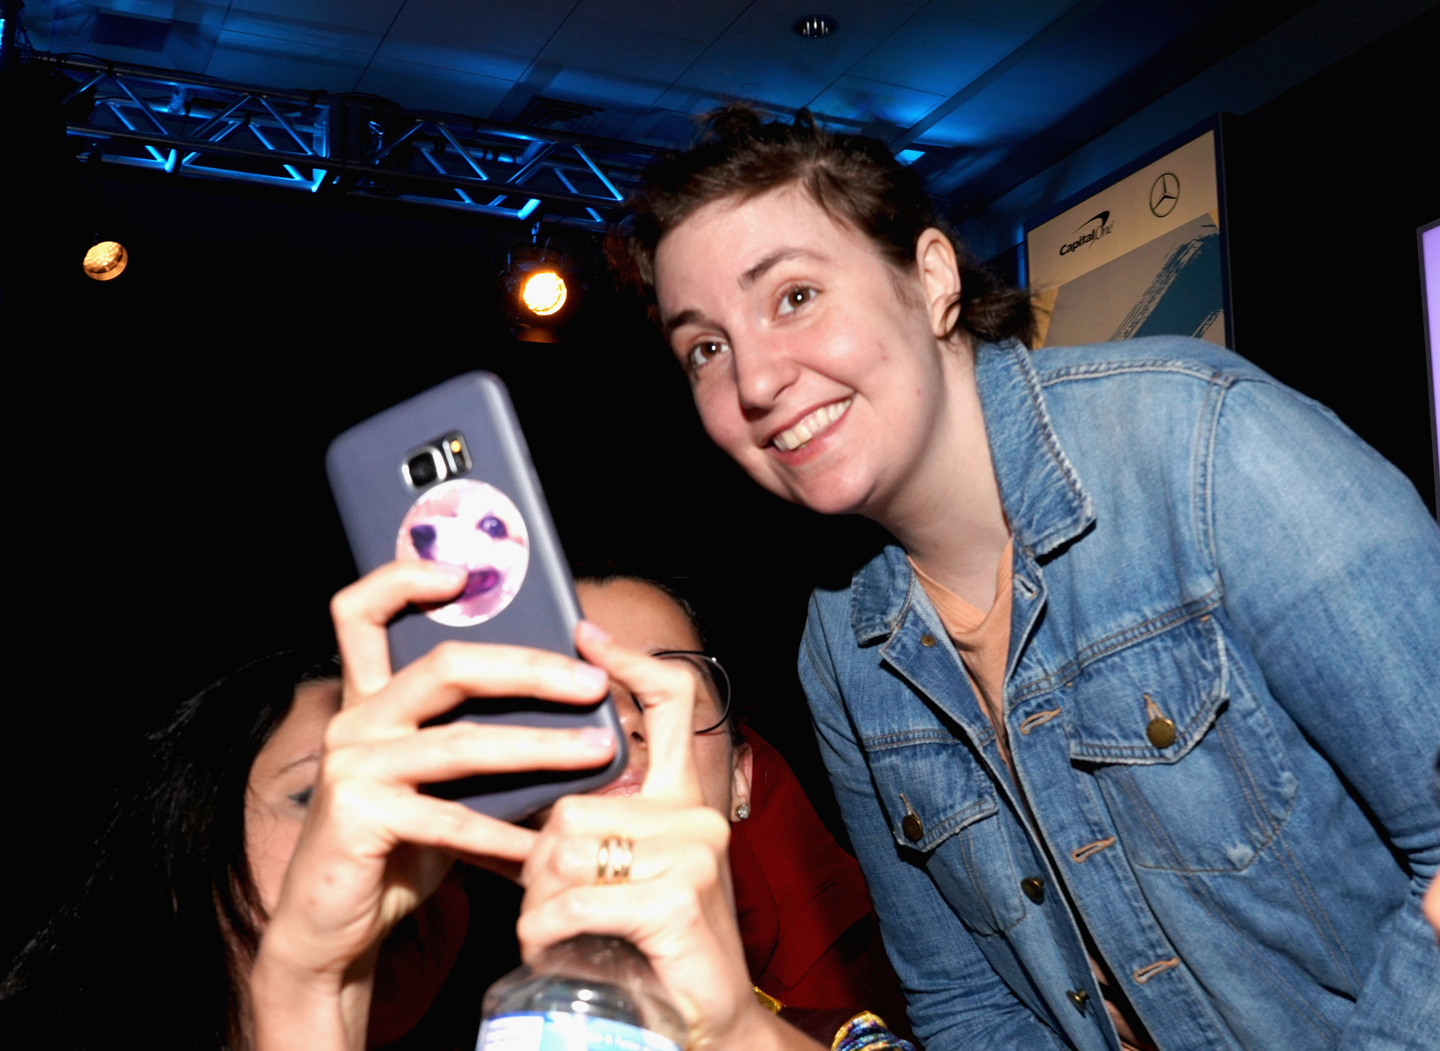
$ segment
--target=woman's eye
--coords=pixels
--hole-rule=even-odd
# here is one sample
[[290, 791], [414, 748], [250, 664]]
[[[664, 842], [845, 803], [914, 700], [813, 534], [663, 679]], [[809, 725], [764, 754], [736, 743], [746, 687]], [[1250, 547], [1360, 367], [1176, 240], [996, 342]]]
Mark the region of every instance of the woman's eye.
[[808, 287], [796, 287], [787, 291], [781, 301], [778, 312], [784, 314], [792, 312], [814, 299], [817, 294], [815, 289]]
[[692, 372], [701, 368], [728, 349], [727, 344], [719, 341], [702, 341], [692, 346], [689, 351], [687, 364]]
[[302, 790], [291, 794], [287, 797], [298, 806], [302, 808], [308, 808], [313, 794], [313, 786], [308, 786]]

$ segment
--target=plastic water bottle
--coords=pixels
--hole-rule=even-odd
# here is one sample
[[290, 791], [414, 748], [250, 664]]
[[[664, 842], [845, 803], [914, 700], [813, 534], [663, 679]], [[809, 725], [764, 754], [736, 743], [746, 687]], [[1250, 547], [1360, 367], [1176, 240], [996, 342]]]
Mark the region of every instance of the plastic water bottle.
[[496, 982], [485, 994], [477, 1051], [683, 1051], [687, 1029], [645, 956], [628, 941], [610, 936], [582, 935], [551, 947], [532, 964], [523, 966]]

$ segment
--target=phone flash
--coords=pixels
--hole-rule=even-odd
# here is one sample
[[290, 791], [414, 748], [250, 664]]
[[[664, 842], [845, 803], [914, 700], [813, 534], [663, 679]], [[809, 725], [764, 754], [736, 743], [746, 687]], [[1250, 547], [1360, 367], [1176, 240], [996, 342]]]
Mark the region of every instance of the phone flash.
[[457, 475], [467, 472], [472, 466], [463, 434], [456, 432], [452, 432], [439, 439], [439, 444], [445, 455], [450, 474]]

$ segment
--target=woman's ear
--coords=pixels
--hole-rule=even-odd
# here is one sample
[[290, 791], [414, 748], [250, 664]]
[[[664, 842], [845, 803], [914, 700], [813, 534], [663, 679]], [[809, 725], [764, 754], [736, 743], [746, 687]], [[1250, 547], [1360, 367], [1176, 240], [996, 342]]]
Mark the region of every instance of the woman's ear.
[[956, 252], [949, 238], [941, 230], [931, 227], [922, 232], [916, 244], [916, 263], [931, 321], [932, 331], [937, 338], [946, 338], [954, 328], [959, 313], [959, 297], [962, 285]]
[[730, 820], [736, 820], [741, 807], [745, 808], [744, 814], [748, 815], [751, 796], [754, 758], [752, 749], [748, 743], [742, 743], [733, 750], [732, 794]]

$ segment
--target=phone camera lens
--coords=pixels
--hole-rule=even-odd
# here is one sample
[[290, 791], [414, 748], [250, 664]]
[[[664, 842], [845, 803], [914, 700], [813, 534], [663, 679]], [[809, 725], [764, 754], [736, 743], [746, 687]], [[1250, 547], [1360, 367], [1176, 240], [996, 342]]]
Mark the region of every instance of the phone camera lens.
[[411, 484], [417, 488], [425, 486], [435, 481], [438, 476], [436, 459], [428, 450], [412, 457], [407, 463], [407, 471]]

